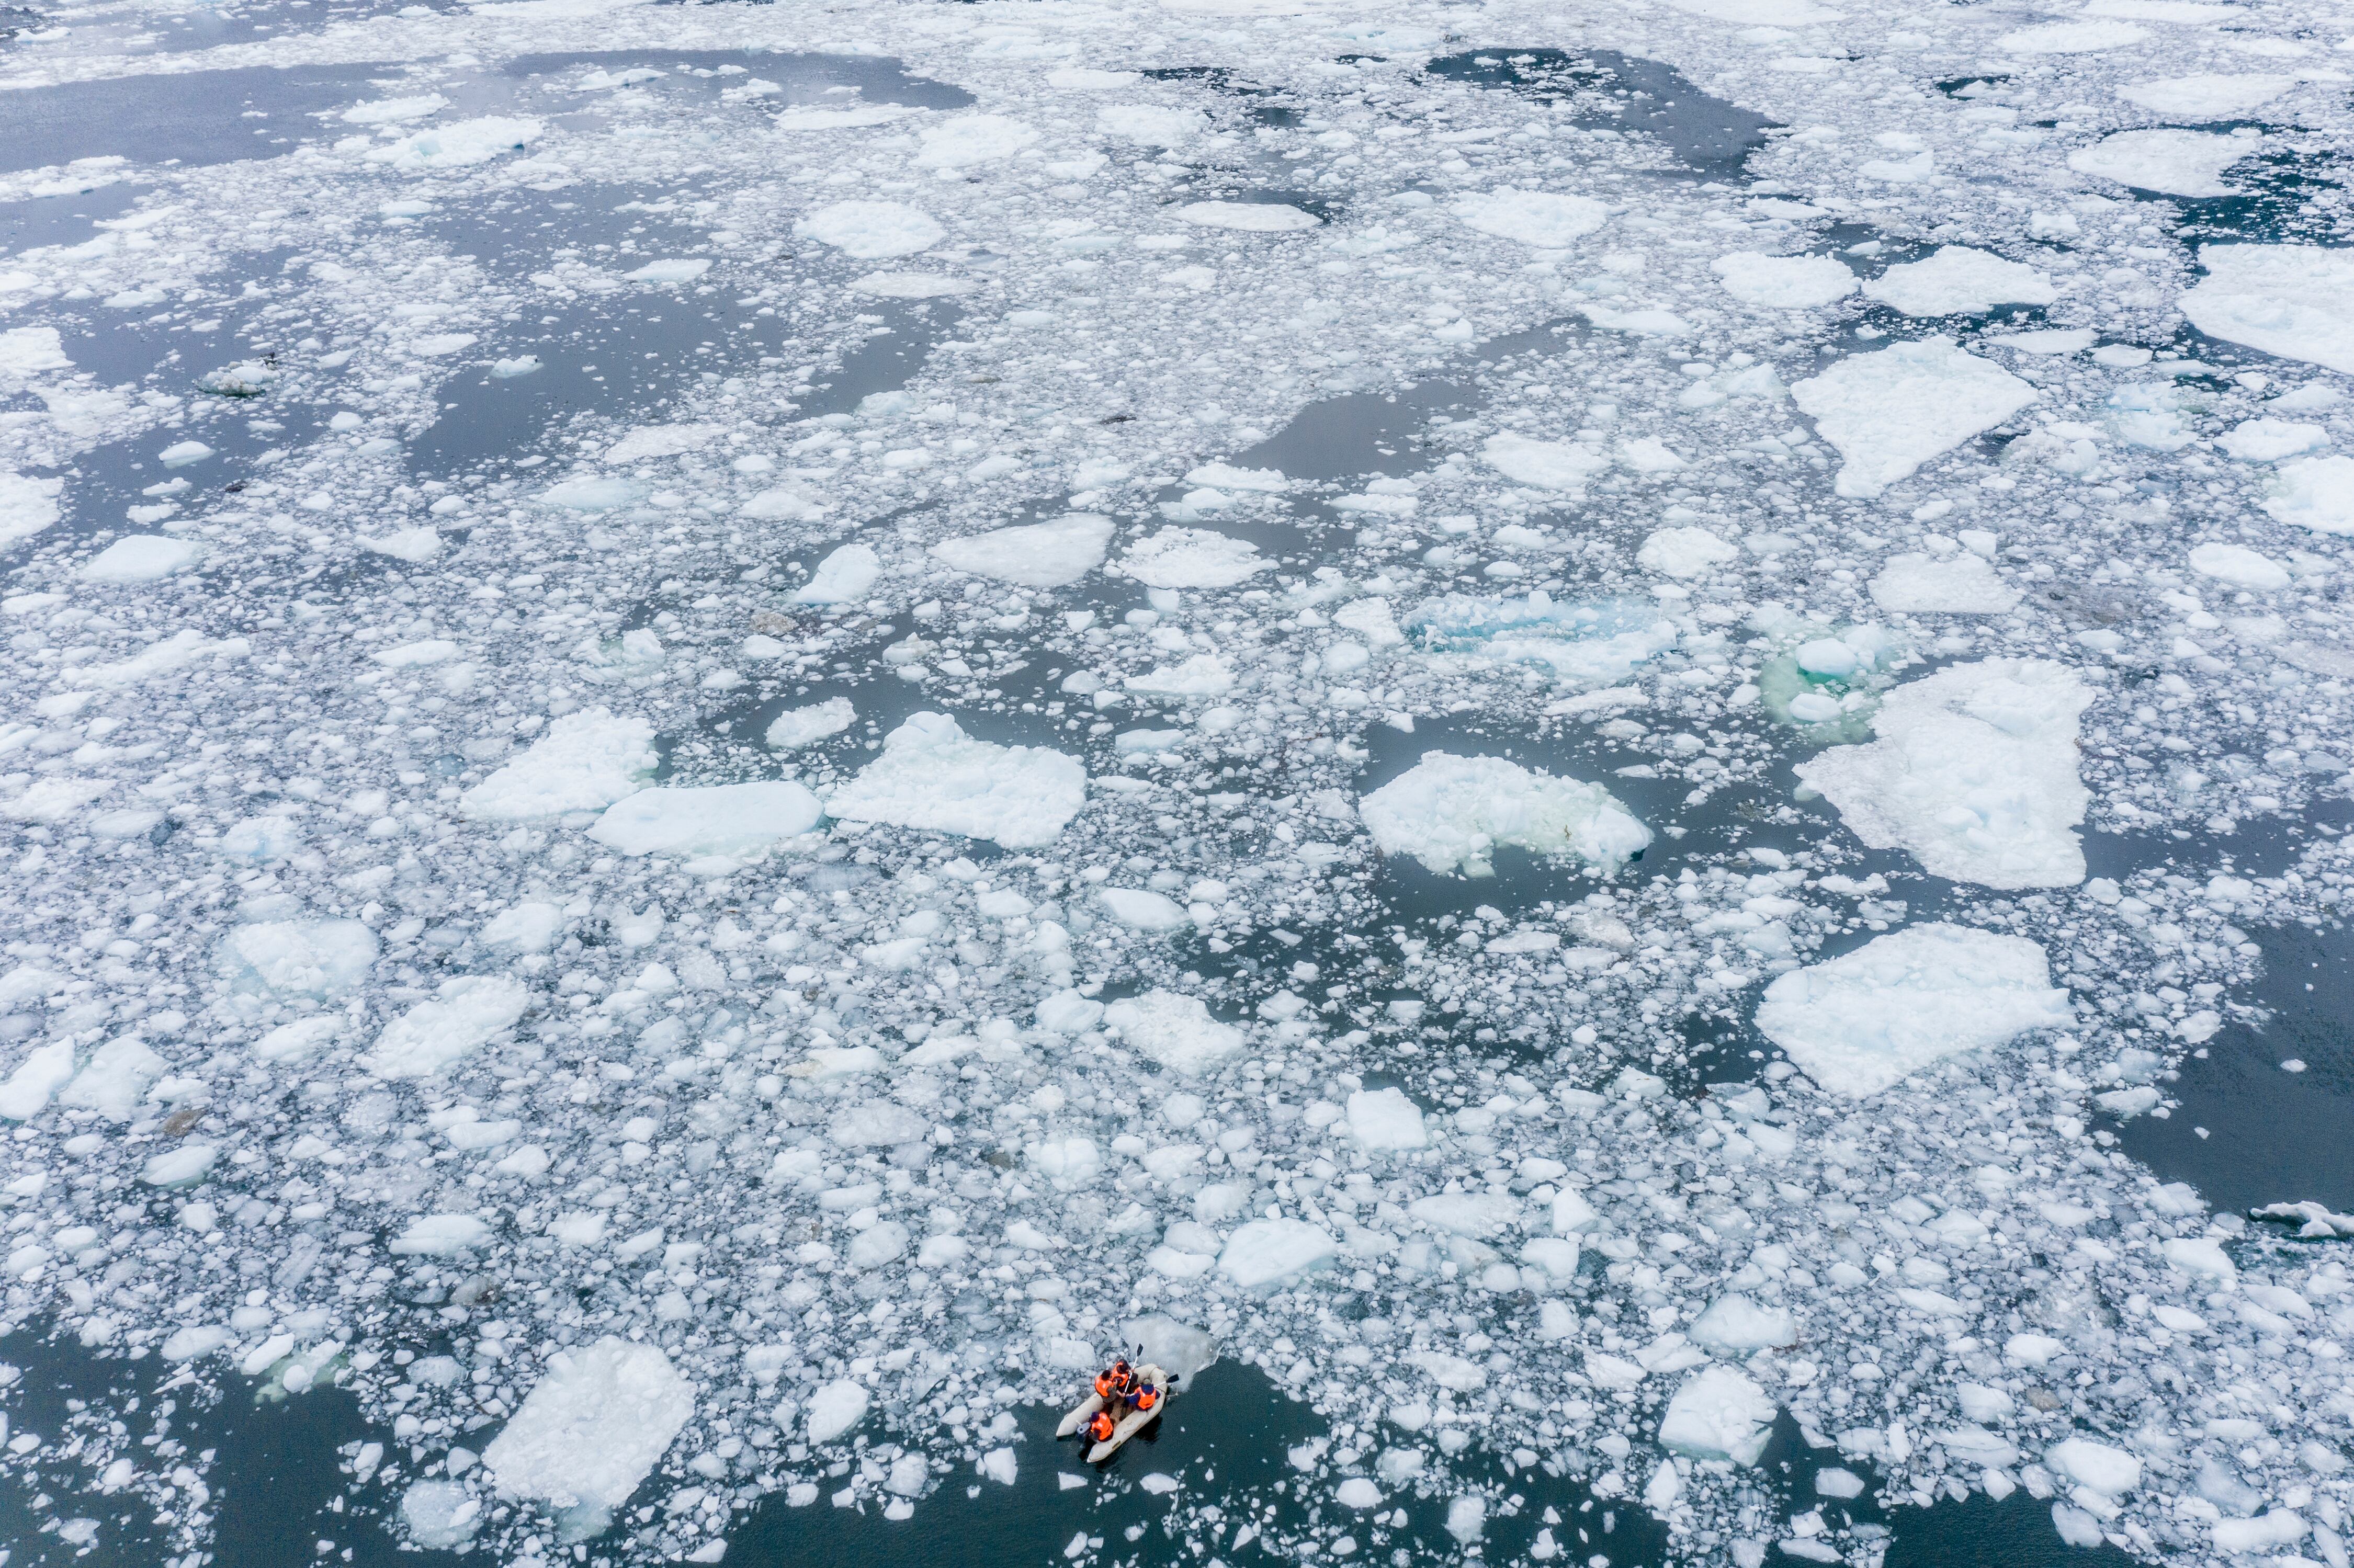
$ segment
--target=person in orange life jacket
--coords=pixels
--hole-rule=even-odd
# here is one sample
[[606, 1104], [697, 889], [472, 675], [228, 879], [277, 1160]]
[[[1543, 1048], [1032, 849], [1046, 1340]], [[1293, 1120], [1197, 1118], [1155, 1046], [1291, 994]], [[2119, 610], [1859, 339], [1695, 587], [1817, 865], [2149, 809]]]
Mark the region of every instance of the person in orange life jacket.
[[1110, 1369], [1098, 1374], [1095, 1381], [1096, 1393], [1108, 1404], [1126, 1397], [1134, 1382], [1134, 1375], [1129, 1364], [1124, 1358], [1116, 1361]]
[[1157, 1407], [1161, 1396], [1161, 1391], [1151, 1383], [1138, 1380], [1124, 1396], [1124, 1403], [1129, 1411], [1137, 1413], [1148, 1412]]
[[1088, 1424], [1087, 1434], [1091, 1440], [1097, 1443], [1108, 1442], [1117, 1432], [1117, 1425], [1108, 1404], [1096, 1413]]

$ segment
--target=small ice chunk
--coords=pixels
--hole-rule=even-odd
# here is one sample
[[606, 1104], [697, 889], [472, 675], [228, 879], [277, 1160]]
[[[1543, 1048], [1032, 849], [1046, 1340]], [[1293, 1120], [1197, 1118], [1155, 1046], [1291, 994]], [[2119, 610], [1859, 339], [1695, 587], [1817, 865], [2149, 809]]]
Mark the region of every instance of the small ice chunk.
[[1117, 564], [1117, 570], [1153, 588], [1222, 588], [1235, 587], [1272, 566], [1251, 543], [1211, 531], [1180, 527], [1165, 528], [1134, 545]]
[[855, 710], [851, 699], [835, 696], [805, 707], [785, 710], [774, 719], [764, 735], [766, 744], [772, 749], [790, 750], [811, 745], [847, 730], [855, 720]]
[[370, 148], [363, 155], [365, 161], [406, 170], [463, 166], [485, 162], [506, 153], [522, 151], [542, 132], [539, 121], [525, 118], [484, 117], [418, 131], [393, 142]]
[[1110, 519], [1092, 514], [1072, 514], [1047, 523], [1013, 526], [939, 543], [929, 553], [956, 570], [1025, 587], [1054, 588], [1073, 583], [1103, 563], [1114, 529]]
[[1868, 587], [1878, 607], [1892, 613], [2005, 614], [2017, 607], [2022, 595], [2004, 582], [1989, 562], [1965, 551], [1943, 557], [1923, 553], [1905, 553], [1890, 557]]
[[821, 561], [808, 582], [792, 593], [793, 603], [831, 604], [851, 603], [864, 599], [881, 574], [880, 557], [871, 546], [854, 542], [836, 548]]
[[708, 271], [713, 263], [710, 258], [663, 258], [650, 261], [622, 275], [630, 281], [662, 283], [682, 283], [696, 281]]
[[204, 552], [197, 541], [166, 535], [131, 535], [119, 539], [82, 566], [78, 575], [85, 581], [125, 585], [154, 581], [185, 571], [196, 563]]
[[1452, 207], [1457, 217], [1468, 227], [1483, 233], [1538, 248], [1561, 249], [1604, 226], [1610, 210], [1606, 203], [1587, 196], [1526, 190], [1505, 186], [1462, 196]]
[[2072, 885], [2083, 880], [2085, 867], [2078, 834], [2089, 797], [2078, 775], [2078, 718], [2093, 693], [2068, 666], [2047, 661], [1999, 659], [1946, 668], [1889, 693], [1873, 718], [1874, 743], [1832, 747], [1796, 766], [1799, 780], [1829, 799], [1859, 839], [1874, 849], [1903, 848], [1935, 875], [2002, 888]]
[[461, 814], [477, 821], [521, 821], [602, 808], [638, 791], [658, 764], [652, 725], [641, 717], [616, 715], [600, 706], [558, 716], [527, 751], [466, 792], [459, 803]]
[[914, 254], [929, 249], [945, 238], [946, 230], [930, 215], [907, 204], [885, 201], [854, 200], [832, 204], [811, 211], [794, 227], [797, 237], [814, 239], [858, 260], [879, 260]]
[[1388, 1087], [1373, 1090], [1357, 1090], [1349, 1095], [1346, 1116], [1348, 1132], [1366, 1150], [1380, 1151], [1409, 1150], [1427, 1147], [1429, 1139], [1421, 1110], [1397, 1087]]
[[1863, 288], [1866, 295], [1911, 316], [1923, 317], [1986, 312], [1999, 304], [2045, 305], [2058, 298], [2049, 276], [2032, 268], [1971, 247], [1947, 245], [1922, 260], [1893, 266]]
[[1257, 1220], [1238, 1227], [1229, 1237], [1218, 1258], [1217, 1271], [1246, 1291], [1268, 1288], [1331, 1266], [1339, 1255], [1338, 1244], [1327, 1232], [1304, 1221], [1287, 1217]]
[[2037, 397], [2034, 387], [1956, 346], [1949, 338], [1934, 337], [1842, 359], [1820, 375], [1793, 386], [1792, 394], [1799, 408], [1814, 418], [1818, 432], [1846, 459], [1835, 487], [1842, 496], [1869, 498], [1916, 471], [1922, 464], [2008, 418]]
[[1377, 846], [1386, 854], [1411, 854], [1433, 874], [1494, 874], [1493, 852], [1505, 844], [1551, 857], [1573, 857], [1612, 869], [1640, 854], [1651, 843], [1652, 833], [1602, 786], [1532, 771], [1506, 759], [1430, 751], [1416, 766], [1359, 800], [1359, 811]]
[[766, 781], [698, 788], [658, 788], [642, 790], [609, 807], [588, 835], [629, 855], [663, 854], [681, 857], [753, 854], [782, 841], [811, 832], [821, 821], [822, 810], [816, 796], [802, 785], [790, 781]]
[[465, 976], [442, 982], [436, 999], [419, 1002], [386, 1027], [364, 1062], [377, 1077], [391, 1080], [430, 1078], [516, 1024], [532, 1002], [532, 994], [522, 982], [509, 976]]
[[2206, 577], [2254, 592], [2273, 592], [2287, 587], [2292, 579], [2287, 570], [2264, 554], [2244, 546], [2221, 543], [2210, 543], [2196, 546], [2189, 553], [2188, 561], [2193, 570]]
[[1660, 1446], [1702, 1461], [1727, 1461], [1744, 1467], [1755, 1464], [1765, 1449], [1776, 1414], [1776, 1402], [1749, 1376], [1734, 1367], [1715, 1363], [1694, 1372], [1670, 1401], [1658, 1432]]
[[2221, 179], [2223, 170], [2264, 150], [2262, 140], [2222, 133], [2168, 128], [2120, 132], [2071, 154], [2066, 161], [2072, 170], [2138, 190], [2188, 197], [2215, 197], [2234, 195], [2237, 188]]
[[1853, 271], [1835, 258], [1811, 255], [1774, 256], [1754, 251], [1738, 251], [1717, 258], [1711, 267], [1727, 291], [1744, 303], [1765, 309], [1808, 309], [1829, 304], [1856, 291], [1861, 283]]
[[549, 1358], [546, 1372], [481, 1456], [502, 1491], [601, 1514], [628, 1500], [695, 1413], [694, 1390], [657, 1346], [607, 1337], [582, 1350], [558, 1351]]
[[875, 821], [989, 840], [1009, 848], [1036, 848], [1052, 842], [1086, 803], [1086, 771], [1078, 759], [1044, 748], [1002, 746], [972, 739], [947, 715], [918, 711], [885, 737], [882, 755], [832, 794], [825, 803], [827, 813], [840, 820]]
[[2315, 246], [2231, 244], [2202, 247], [2198, 260], [2207, 274], [2181, 297], [2180, 309], [2195, 327], [2210, 335], [2284, 357], [2354, 374], [2354, 250]]
[[1820, 1086], [1855, 1098], [1872, 1095], [1949, 1055], [1999, 1045], [2030, 1030], [2065, 1028], [2074, 1021], [2065, 991], [2052, 988], [2044, 949], [2026, 938], [1941, 923], [1893, 931], [1837, 959], [1783, 975], [1769, 984], [1755, 1012], [1755, 1025]]
[[1207, 1072], [1242, 1049], [1247, 1038], [1242, 1030], [1214, 1018], [1202, 1000], [1155, 987], [1134, 997], [1117, 1000], [1105, 1008], [1103, 1026], [1120, 1034], [1127, 1043], [1159, 1065], [1189, 1077]]

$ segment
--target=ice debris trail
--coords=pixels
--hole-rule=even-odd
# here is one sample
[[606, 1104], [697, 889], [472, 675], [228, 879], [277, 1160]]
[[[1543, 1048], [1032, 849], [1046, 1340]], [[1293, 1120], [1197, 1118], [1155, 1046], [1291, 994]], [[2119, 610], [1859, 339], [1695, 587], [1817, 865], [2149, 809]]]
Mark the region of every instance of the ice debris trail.
[[[1038, 1558], [1103, 1568], [1143, 1550], [1102, 1525], [1146, 1499], [1190, 1560], [1877, 1563], [1988, 1499], [2050, 1541], [2167, 1563], [2347, 1562], [2349, 1197], [2327, 1139], [2342, 1072], [2296, 1024], [2344, 967], [2354, 668], [2354, 211], [2343, 198], [2343, 27], [2308, 8], [2099, 0], [2078, 14], [1703, 0], [1588, 17], [1512, 0], [1468, 15], [1251, 0], [1112, 0], [1090, 8], [658, 6], [557, 0], [355, 16], [261, 0], [194, 26], [65, 5], [10, 38], [0, 197], [1, 863], [0, 1484], [54, 1550], [193, 1564], [223, 1549], [224, 1412], [343, 1389], [359, 1411], [313, 1555], [404, 1546], [544, 1568], [804, 1556], [816, 1527], [938, 1531], [1008, 1496]], [[1083, 1479], [1035, 1438], [1104, 1354], [1136, 1345], [1199, 1386], [1159, 1446]]]

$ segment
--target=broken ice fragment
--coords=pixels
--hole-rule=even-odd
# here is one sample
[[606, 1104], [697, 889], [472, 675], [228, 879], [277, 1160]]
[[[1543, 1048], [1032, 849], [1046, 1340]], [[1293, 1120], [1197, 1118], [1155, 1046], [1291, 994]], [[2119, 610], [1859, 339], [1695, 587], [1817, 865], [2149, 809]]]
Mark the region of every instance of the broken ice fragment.
[[1415, 767], [1359, 801], [1359, 812], [1378, 846], [1387, 854], [1410, 854], [1434, 874], [1494, 874], [1493, 853], [1498, 846], [1513, 846], [1551, 857], [1573, 857], [1611, 870], [1639, 855], [1651, 842], [1652, 833], [1601, 786], [1532, 771], [1504, 759], [1431, 751]]

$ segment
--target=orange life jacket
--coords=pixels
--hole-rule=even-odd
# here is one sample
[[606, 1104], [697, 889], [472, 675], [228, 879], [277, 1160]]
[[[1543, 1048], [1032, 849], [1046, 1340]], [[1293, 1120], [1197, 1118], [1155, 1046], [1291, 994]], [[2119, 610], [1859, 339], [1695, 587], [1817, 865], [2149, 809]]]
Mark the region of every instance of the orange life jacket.
[[1145, 1384], [1140, 1386], [1136, 1393], [1132, 1396], [1136, 1409], [1140, 1411], [1150, 1411], [1160, 1400], [1160, 1391], [1151, 1385]]
[[1088, 1428], [1090, 1436], [1099, 1442], [1109, 1439], [1117, 1430], [1116, 1424], [1108, 1412], [1099, 1410], [1093, 1418]]
[[1095, 1389], [1097, 1395], [1102, 1398], [1110, 1398], [1118, 1386], [1118, 1381], [1109, 1371], [1098, 1374], [1095, 1381]]

